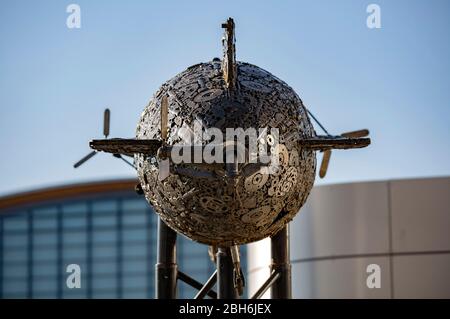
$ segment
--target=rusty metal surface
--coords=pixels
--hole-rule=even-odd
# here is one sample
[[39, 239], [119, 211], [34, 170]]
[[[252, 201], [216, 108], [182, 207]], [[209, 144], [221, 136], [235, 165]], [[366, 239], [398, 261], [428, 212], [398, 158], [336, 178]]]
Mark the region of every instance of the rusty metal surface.
[[362, 148], [368, 146], [371, 142], [370, 138], [350, 138], [339, 136], [334, 137], [326, 136], [318, 136], [314, 138], [303, 139], [305, 140], [300, 141], [300, 145], [314, 150], [341, 149]]
[[156, 155], [157, 151], [162, 144], [161, 140], [149, 140], [127, 139], [101, 139], [99, 140], [92, 140], [90, 143], [90, 147], [95, 150], [100, 151], [116, 154], [121, 154], [130, 156], [134, 156], [135, 153], [140, 153], [150, 155]]
[[[147, 199], [166, 223], [175, 230], [199, 242], [224, 246], [253, 242], [274, 234], [293, 218], [304, 203], [313, 185], [315, 175], [316, 163], [314, 150], [299, 147], [301, 140], [314, 137], [315, 133], [301, 100], [289, 86], [268, 72], [256, 66], [246, 63], [238, 62], [236, 66], [238, 91], [231, 100], [223, 75], [221, 61], [213, 61], [192, 66], [164, 84], [156, 93], [142, 114], [136, 133], [137, 139], [160, 139], [160, 112], [162, 97], [167, 95], [169, 108], [167, 145], [170, 146], [182, 141], [179, 129], [185, 127], [192, 127], [195, 120], [199, 120], [207, 127], [216, 127], [224, 131], [228, 128], [279, 128], [280, 169], [272, 174], [263, 174], [257, 170], [250, 170], [250, 175], [240, 174], [234, 181], [216, 177], [224, 175], [225, 168], [212, 165], [208, 170], [214, 178], [195, 178], [180, 174], [172, 174], [163, 181], [158, 181], [158, 161], [154, 158], [139, 154], [134, 155], [141, 185]], [[174, 165], [173, 169], [182, 173], [187, 164]], [[265, 142], [270, 147], [275, 143], [269, 134]]]
[[234, 91], [236, 88], [236, 80], [237, 76], [236, 63], [235, 40], [235, 34], [234, 30], [235, 26], [233, 19], [229, 18], [226, 23], [222, 24], [222, 26], [225, 30], [223, 40], [223, 59], [222, 66], [223, 76], [227, 87], [230, 91]]

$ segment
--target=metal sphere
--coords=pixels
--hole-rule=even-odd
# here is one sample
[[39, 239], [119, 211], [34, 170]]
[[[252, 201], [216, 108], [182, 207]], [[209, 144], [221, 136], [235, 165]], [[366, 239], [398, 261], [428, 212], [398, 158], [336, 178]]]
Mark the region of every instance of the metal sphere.
[[[168, 96], [169, 109], [167, 146], [182, 142], [184, 136], [194, 125], [194, 121], [199, 121], [207, 128], [215, 127], [225, 132], [226, 128], [279, 128], [278, 146], [280, 167], [277, 171], [267, 174], [257, 171], [248, 175], [240, 174], [232, 181], [225, 179], [200, 179], [173, 173], [163, 181], [158, 180], [158, 159], [140, 154], [134, 155], [141, 186], [147, 200], [168, 226], [194, 240], [206, 244], [225, 246], [254, 242], [276, 233], [292, 220], [306, 200], [314, 183], [316, 160], [314, 150], [299, 147], [299, 139], [314, 137], [315, 133], [302, 102], [292, 88], [268, 72], [254, 65], [240, 62], [236, 63], [238, 77], [236, 94], [231, 98], [226, 88], [220, 61], [214, 61], [190, 67], [161, 86], [145, 109], [138, 124], [136, 135], [137, 139], [156, 139], [161, 137], [160, 125], [161, 121], [160, 112], [162, 96]], [[208, 172], [215, 172], [220, 176], [225, 168], [223, 164], [206, 168]], [[274, 143], [272, 135], [268, 135], [261, 142], [270, 148]]]

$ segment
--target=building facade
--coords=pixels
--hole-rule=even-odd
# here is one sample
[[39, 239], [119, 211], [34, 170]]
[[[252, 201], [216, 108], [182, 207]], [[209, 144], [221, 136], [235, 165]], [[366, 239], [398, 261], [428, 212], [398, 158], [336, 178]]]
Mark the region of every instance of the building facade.
[[[137, 180], [121, 180], [66, 186], [40, 190], [0, 198], [0, 298], [154, 298], [154, 272], [156, 260], [157, 216], [142, 196], [137, 195], [133, 190]], [[196, 243], [182, 236], [177, 237], [177, 256], [179, 269], [201, 282], [205, 281], [215, 269], [207, 254], [207, 246]], [[79, 265], [81, 270], [81, 288], [68, 288], [66, 281], [71, 273], [67, 271], [67, 266], [73, 264]], [[178, 297], [183, 298], [192, 298], [197, 291], [179, 280], [178, 285]]]
[[[435, 178], [411, 179], [318, 186], [314, 188], [306, 204], [290, 225], [292, 276], [293, 298], [450, 298], [450, 177]], [[249, 245], [248, 250], [250, 296], [269, 275], [270, 253], [270, 242], [266, 239]]]

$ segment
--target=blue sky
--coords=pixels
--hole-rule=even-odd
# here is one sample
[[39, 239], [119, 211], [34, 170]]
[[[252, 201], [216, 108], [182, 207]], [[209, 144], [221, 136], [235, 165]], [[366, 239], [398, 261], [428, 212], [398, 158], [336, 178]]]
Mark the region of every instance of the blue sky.
[[[131, 168], [109, 155], [98, 155], [76, 171], [72, 167], [73, 163], [89, 152], [88, 140], [101, 137], [102, 110], [107, 106], [112, 110], [111, 136], [132, 137], [141, 112], [160, 84], [191, 65], [221, 55], [221, 22], [231, 15], [237, 24], [237, 59], [263, 67], [291, 85], [330, 132], [337, 133], [369, 127], [374, 144], [363, 150], [334, 152], [326, 179], [317, 183], [330, 183], [416, 177], [450, 175], [449, 125], [450, 71], [450, 2], [445, 0], [381, 1], [108, 1], [91, 0], [67, 1], [10, 1], [0, 2], [0, 143], [2, 155], [0, 159], [0, 195], [40, 187], [99, 179], [136, 176]], [[81, 6], [81, 29], [67, 29], [66, 24], [66, 8], [72, 2]], [[368, 29], [366, 25], [366, 8], [371, 2], [381, 6], [381, 29]]]

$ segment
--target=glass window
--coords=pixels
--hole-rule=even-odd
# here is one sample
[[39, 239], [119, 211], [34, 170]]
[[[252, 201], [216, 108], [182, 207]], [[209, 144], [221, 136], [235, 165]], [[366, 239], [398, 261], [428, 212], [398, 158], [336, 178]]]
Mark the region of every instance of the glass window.
[[158, 216], [154, 211], [152, 207], [148, 207], [150, 208], [146, 211], [146, 213], [149, 219], [149, 222], [156, 227], [158, 219]]
[[102, 276], [93, 276], [92, 278], [93, 282], [93, 286], [92, 286], [94, 290], [99, 289], [103, 290], [108, 289], [116, 289], [117, 285], [117, 276], [113, 275], [106, 275]]
[[145, 227], [140, 227], [138, 228], [131, 228], [123, 229], [122, 234], [122, 236], [124, 243], [130, 242], [143, 241], [143, 242], [147, 240], [147, 234], [151, 231]]
[[49, 290], [47, 291], [33, 291], [33, 295], [32, 298], [37, 299], [56, 299], [57, 297], [57, 291], [55, 290]]
[[[156, 250], [157, 236], [157, 229], [156, 225], [150, 229], [149, 232], [149, 239], [152, 244], [155, 248]], [[182, 236], [178, 236], [179, 239]]]
[[122, 267], [124, 275], [126, 274], [145, 273], [150, 269], [147, 267], [152, 267], [150, 271], [153, 271], [153, 265], [148, 265], [146, 260], [144, 259], [142, 260], [124, 260], [122, 264]]
[[194, 258], [193, 256], [184, 256], [180, 261], [180, 263], [186, 271], [195, 271], [199, 270], [202, 271], [206, 271], [210, 263], [212, 266], [212, 261], [207, 260], [205, 257], [201, 258], [201, 257]]
[[207, 255], [207, 246], [202, 244], [197, 243], [189, 239], [180, 236], [179, 244], [182, 245], [183, 254], [191, 256], [192, 255], [201, 255], [199, 256]]
[[50, 233], [34, 233], [33, 236], [33, 242], [34, 246], [49, 245], [55, 245], [56, 247], [57, 240], [57, 236], [56, 232], [52, 232]]
[[9, 249], [15, 249], [20, 247], [25, 248], [28, 246], [28, 236], [25, 232], [25, 234], [12, 234], [4, 233], [3, 240], [4, 240], [3, 244], [4, 246], [3, 247], [5, 251]]
[[102, 230], [98, 229], [93, 231], [93, 243], [116, 243], [117, 239], [117, 232], [114, 228], [114, 230]]
[[54, 277], [43, 278], [37, 277], [38, 278], [33, 278], [33, 297], [38, 297], [34, 294], [39, 295], [37, 294], [42, 293], [45, 295], [52, 295], [56, 298], [57, 287], [58, 289], [58, 284], [57, 280], [56, 275], [56, 273]]
[[57, 269], [56, 261], [55, 263], [47, 263], [33, 262], [33, 276], [38, 277], [48, 276], [52, 276], [56, 274], [58, 270]]
[[93, 258], [116, 258], [117, 256], [117, 246], [115, 245], [94, 245], [93, 248]]
[[22, 280], [17, 280], [5, 277], [3, 283], [3, 293], [6, 298], [23, 298], [27, 297], [28, 286], [27, 281], [25, 278]]
[[84, 263], [78, 263], [81, 269], [81, 283], [80, 281], [81, 287], [79, 288], [71, 288], [67, 287], [66, 283], [67, 277], [70, 274], [66, 272], [67, 267], [69, 263], [65, 263], [64, 266], [63, 276], [62, 289], [63, 298], [86, 298], [87, 296], [88, 281], [87, 274], [88, 272], [86, 263], [82, 262]]
[[25, 278], [28, 274], [28, 268], [26, 264], [14, 264], [4, 263], [3, 268], [3, 279], [10, 278]]
[[63, 298], [68, 299], [86, 299], [87, 297], [87, 290], [85, 289], [83, 289], [83, 279], [81, 282], [81, 288], [74, 288], [72, 289], [65, 287], [63, 291]]
[[103, 200], [99, 201], [98, 199], [98, 201], [94, 201], [92, 204], [92, 211], [94, 216], [98, 213], [115, 213], [117, 210], [117, 201], [115, 200]]
[[3, 257], [5, 262], [21, 262], [26, 263], [28, 254], [28, 249], [22, 248], [19, 248], [15, 249], [8, 249], [4, 251]]
[[80, 245], [86, 244], [87, 240], [87, 232], [85, 231], [64, 231], [63, 234], [63, 245], [65, 250], [67, 246]]
[[179, 285], [179, 298], [183, 298], [190, 299], [192, 298], [196, 295], [197, 291], [196, 289], [184, 283], [181, 283], [180, 287]]
[[148, 247], [145, 243], [138, 243], [140, 244], [135, 244], [131, 245], [131, 244], [123, 246], [123, 256], [126, 260], [127, 257], [146, 257], [147, 253]]
[[113, 227], [117, 225], [117, 218], [116, 213], [112, 213], [114, 214], [110, 214], [94, 215], [93, 218], [93, 226], [95, 227], [100, 226], [100, 227], [104, 226], [108, 226]]
[[39, 262], [40, 261], [54, 261], [56, 260], [58, 256], [57, 249], [35, 249], [33, 252], [33, 259]]
[[67, 216], [72, 215], [85, 216], [87, 212], [87, 203], [85, 202], [73, 202], [75, 203], [65, 204], [62, 207], [62, 211], [66, 218]]
[[145, 212], [133, 213], [124, 212], [122, 218], [123, 224], [124, 226], [135, 225], [141, 225], [143, 226], [147, 224], [147, 214], [146, 216]]
[[145, 211], [149, 209], [149, 205], [145, 199], [143, 198], [137, 198], [135, 199], [126, 199], [122, 201], [122, 208], [124, 212], [135, 211]]
[[65, 287], [63, 291], [63, 298], [68, 299], [83, 299], [87, 298], [87, 290], [83, 285], [83, 280], [82, 278], [81, 287], [82, 288], [73, 288], [71, 289], [66, 286], [63, 287]]
[[117, 291], [116, 289], [112, 289], [112, 290], [99, 291], [95, 290], [93, 292], [93, 298], [106, 299], [112, 299], [117, 298]]
[[148, 277], [144, 274], [145, 275], [135, 276], [124, 276], [122, 279], [123, 288], [124, 290], [132, 288], [138, 288], [147, 289], [149, 280]]
[[76, 215], [78, 216], [64, 216], [62, 223], [63, 225], [63, 229], [82, 229], [86, 228], [87, 224], [87, 218], [86, 216], [82, 216]]
[[146, 290], [149, 288], [144, 288], [140, 289], [133, 289], [129, 290], [127, 289], [123, 290], [122, 295], [123, 293], [123, 298], [130, 299], [144, 299], [149, 297], [149, 292]]
[[84, 260], [87, 256], [87, 249], [83, 246], [79, 246], [81, 247], [75, 247], [67, 248], [63, 249], [63, 256], [64, 260], [72, 260], [70, 259], [77, 260], [82, 259]]
[[201, 264], [205, 264], [212, 263], [212, 261], [210, 261], [209, 256], [205, 254], [200, 255], [198, 254], [190, 254], [189, 251], [183, 251], [182, 255], [180, 257], [180, 261], [183, 262], [187, 262], [191, 265], [195, 265], [201, 263]]
[[100, 261], [94, 260], [92, 267], [93, 276], [95, 277], [95, 276], [103, 274], [113, 274], [117, 273], [118, 268], [118, 264], [114, 261]]
[[38, 215], [33, 218], [33, 229], [36, 230], [55, 230], [57, 227], [57, 220], [56, 216], [50, 218], [46, 216], [42, 217]]
[[[58, 206], [41, 207], [33, 210], [32, 229], [33, 252], [32, 268], [32, 296], [36, 298], [56, 298], [60, 287], [64, 298], [86, 298], [88, 287], [92, 286], [92, 297], [97, 298], [117, 298], [117, 286], [122, 285], [122, 297], [127, 298], [146, 298], [154, 296], [154, 265], [156, 261], [156, 216], [144, 198], [131, 197], [123, 199], [105, 199], [95, 200], [89, 203], [82, 201], [61, 204], [62, 220], [62, 266], [58, 262], [58, 245], [57, 220]], [[11, 215], [2, 215], [4, 229], [2, 241], [3, 245], [3, 281], [5, 288], [3, 296], [16, 297], [27, 297], [28, 271], [28, 216], [25, 211]], [[209, 260], [206, 246], [189, 241], [180, 236], [178, 254], [180, 268], [199, 281], [205, 281], [213, 270], [213, 265]], [[81, 289], [68, 289], [65, 284], [67, 277], [66, 268], [68, 264], [78, 264], [81, 268]], [[197, 292], [180, 282], [180, 296], [191, 297]], [[88, 220], [88, 209], [92, 208], [92, 233], [88, 234], [87, 228]], [[119, 207], [121, 211], [122, 230], [117, 229]], [[89, 248], [93, 264], [87, 265]], [[118, 244], [119, 235], [122, 242], [120, 251]], [[117, 277], [120, 266], [121, 278]], [[241, 251], [242, 260], [246, 259]], [[121, 264], [116, 261], [120, 256]], [[92, 242], [87, 242], [91, 235]]]
[[57, 208], [53, 206], [49, 206], [45, 207], [39, 208], [33, 210], [33, 216], [36, 218], [55, 218], [56, 220], [57, 214]]
[[82, 286], [83, 288], [83, 280], [86, 278], [84, 278], [88, 272], [88, 265], [86, 261], [81, 259], [79, 260], [64, 260], [63, 263], [63, 268], [61, 271], [63, 272], [64, 282], [65, 284], [65, 280], [69, 274], [70, 273], [66, 272], [67, 267], [72, 264], [77, 264], [80, 268], [81, 272]]
[[16, 215], [10, 215], [4, 218], [3, 219], [3, 228], [5, 233], [12, 232], [24, 231], [24, 232], [28, 230], [28, 215], [26, 214], [20, 214]]

